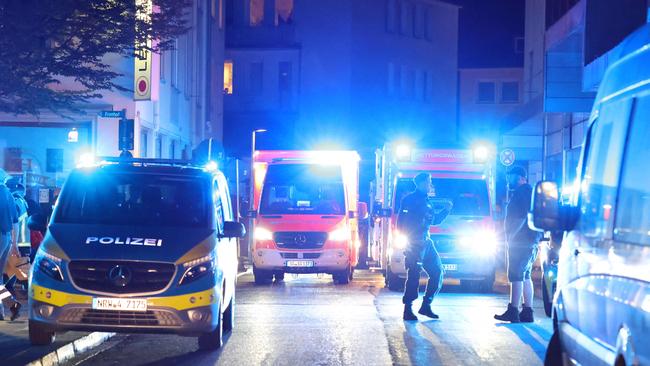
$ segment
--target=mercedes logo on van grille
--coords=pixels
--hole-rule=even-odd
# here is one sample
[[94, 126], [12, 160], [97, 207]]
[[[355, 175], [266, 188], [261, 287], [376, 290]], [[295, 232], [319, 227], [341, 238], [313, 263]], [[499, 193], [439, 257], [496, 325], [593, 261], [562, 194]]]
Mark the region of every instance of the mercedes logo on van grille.
[[307, 238], [306, 235], [302, 234], [301, 234], [294, 236], [294, 240], [295, 244], [304, 244], [307, 242]]
[[108, 278], [112, 284], [118, 287], [124, 287], [131, 281], [132, 275], [131, 271], [128, 267], [120, 265], [115, 265], [108, 273]]

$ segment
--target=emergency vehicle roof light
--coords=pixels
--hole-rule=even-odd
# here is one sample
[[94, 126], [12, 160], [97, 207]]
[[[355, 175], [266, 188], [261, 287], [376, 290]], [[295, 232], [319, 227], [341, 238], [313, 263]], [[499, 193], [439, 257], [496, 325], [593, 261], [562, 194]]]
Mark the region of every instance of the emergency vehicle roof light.
[[473, 157], [475, 162], [478, 163], [484, 163], [488, 161], [490, 153], [490, 149], [485, 145], [477, 145], [473, 150]]
[[410, 160], [411, 156], [411, 148], [409, 145], [405, 144], [398, 144], [396, 148], [395, 153], [399, 161], [400, 160]]
[[79, 168], [85, 168], [94, 166], [96, 163], [95, 157], [93, 153], [87, 152], [88, 153], [83, 153], [79, 156], [76, 167]]
[[218, 163], [214, 161], [210, 161], [205, 164], [204, 169], [209, 172], [213, 172], [218, 170]]

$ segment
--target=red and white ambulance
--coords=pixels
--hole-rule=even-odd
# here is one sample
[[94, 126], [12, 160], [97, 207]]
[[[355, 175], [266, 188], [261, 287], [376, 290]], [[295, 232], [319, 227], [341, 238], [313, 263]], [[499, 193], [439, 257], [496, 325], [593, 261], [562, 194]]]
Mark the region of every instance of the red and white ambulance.
[[332, 273], [335, 283], [348, 284], [352, 278], [354, 269], [358, 263], [359, 251], [358, 218], [367, 217], [367, 205], [358, 201], [359, 155], [353, 151], [255, 151], [253, 165], [253, 181], [251, 253], [255, 280], [258, 284], [268, 283], [274, 278], [281, 281], [286, 273]]
[[493, 213], [495, 194], [495, 169], [490, 150], [485, 146], [478, 146], [474, 149], [413, 149], [406, 145], [387, 145], [376, 151], [376, 173], [371, 196], [374, 197], [368, 253], [370, 265], [383, 270], [387, 285], [390, 289], [399, 290], [403, 287], [406, 271], [404, 265], [404, 251], [408, 239], [395, 228], [402, 197], [416, 189], [412, 180], [418, 173], [427, 172], [431, 174], [436, 197], [449, 199], [454, 203], [451, 213], [440, 226], [430, 226], [430, 234], [440, 255], [447, 277], [460, 279], [462, 283], [476, 285], [483, 290], [491, 289], [495, 278], [496, 256], [499, 241], [495, 232]]

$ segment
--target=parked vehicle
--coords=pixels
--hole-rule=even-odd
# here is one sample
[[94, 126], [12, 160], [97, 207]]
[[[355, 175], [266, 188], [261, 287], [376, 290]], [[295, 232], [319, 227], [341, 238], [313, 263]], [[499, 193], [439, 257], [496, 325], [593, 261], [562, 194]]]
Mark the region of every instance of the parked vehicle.
[[650, 333], [650, 168], [650, 150], [647, 145], [650, 131], [650, 24], [632, 35], [619, 46], [620, 58], [612, 63], [605, 75], [596, 98], [578, 168], [578, 181], [573, 199], [569, 205], [561, 203], [557, 185], [548, 181], [541, 182], [535, 187], [530, 224], [540, 230], [566, 232], [559, 254], [557, 286], [553, 307], [554, 332], [547, 351], [546, 364], [621, 365], [650, 364], [650, 348], [647, 340]]

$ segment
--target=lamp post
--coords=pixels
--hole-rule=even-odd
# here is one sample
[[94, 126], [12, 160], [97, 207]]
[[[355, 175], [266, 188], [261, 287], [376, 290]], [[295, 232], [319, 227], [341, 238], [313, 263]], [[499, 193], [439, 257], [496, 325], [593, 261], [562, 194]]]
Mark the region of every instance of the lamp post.
[[[251, 144], [251, 159], [249, 179], [250, 184], [249, 195], [249, 212], [254, 210], [254, 188], [255, 184], [254, 167], [254, 160], [256, 148], [256, 133], [263, 133], [268, 131], [265, 129], [255, 129], [252, 131]], [[249, 239], [248, 252], [249, 260], [252, 264], [252, 250], [254, 242], [254, 236], [253, 229], [254, 219], [252, 216], [249, 221], [248, 231]]]

